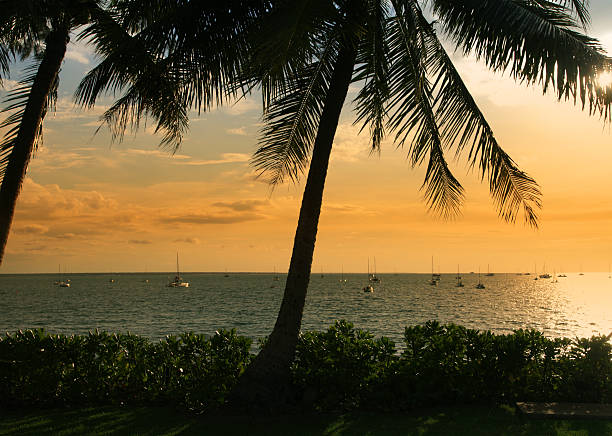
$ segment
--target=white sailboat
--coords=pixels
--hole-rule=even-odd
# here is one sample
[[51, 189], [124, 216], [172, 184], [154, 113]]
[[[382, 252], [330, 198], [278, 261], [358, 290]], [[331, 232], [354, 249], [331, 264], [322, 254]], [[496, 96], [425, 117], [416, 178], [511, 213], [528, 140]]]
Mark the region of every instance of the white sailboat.
[[348, 281], [344, 278], [343, 268], [343, 264], [341, 267], [341, 274], [340, 283], [344, 284], [345, 283]]
[[[376, 259], [374, 256], [374, 269], [372, 274], [369, 274], [369, 280], [370, 282], [374, 282], [376, 283], [380, 281], [376, 274]], [[368, 261], [369, 263], [369, 258]]]
[[168, 287], [189, 287], [189, 283], [182, 280], [181, 276], [180, 278], [179, 265], [178, 253], [177, 251], [176, 262], [176, 275], [173, 281], [172, 281], [168, 283]]
[[61, 265], [58, 265], [59, 279], [60, 280], [55, 281], [54, 284], [60, 287], [70, 288], [70, 280], [64, 280], [62, 274], [61, 269]]
[[429, 281], [429, 285], [434, 286], [438, 285], [437, 284], [437, 281], [434, 272], [434, 260], [432, 255], [431, 264], [431, 271], [432, 269], [431, 280]]

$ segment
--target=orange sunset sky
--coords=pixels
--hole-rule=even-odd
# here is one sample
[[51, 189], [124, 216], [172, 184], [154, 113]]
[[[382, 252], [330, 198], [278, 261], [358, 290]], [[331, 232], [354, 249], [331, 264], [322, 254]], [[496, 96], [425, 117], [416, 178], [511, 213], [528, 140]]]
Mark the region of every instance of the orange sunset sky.
[[[71, 43], [64, 63], [56, 112], [48, 114], [44, 123], [44, 145], [31, 161], [0, 273], [56, 272], [59, 264], [69, 272], [172, 271], [178, 250], [183, 271], [285, 271], [288, 267], [303, 185], [285, 184], [274, 189], [255, 179], [248, 161], [257, 144], [261, 107], [257, 96], [191, 119], [191, 130], [175, 156], [157, 148], [159, 140], [149, 128], [112, 145], [106, 129], [94, 136], [106, 99], [92, 112], [75, 108], [70, 97], [83, 74], [97, 62], [85, 44]], [[482, 64], [455, 54], [456, 64], [503, 147], [521, 167], [537, 180], [544, 194], [539, 231], [523, 226], [521, 217], [512, 225], [498, 218], [487, 188], [461, 159], [451, 165], [467, 192], [462, 216], [453, 221], [444, 221], [427, 212], [420, 190], [425, 168], [412, 169], [406, 159], [407, 150], [396, 149], [390, 141], [384, 142], [381, 155], [370, 155], [368, 134], [359, 135], [350, 103], [345, 106], [334, 144], [312, 271], [366, 272], [368, 256], [376, 256], [378, 272], [429, 272], [432, 254], [438, 270], [452, 272], [460, 263], [462, 271], [485, 271], [488, 263], [493, 271], [530, 271], [546, 262], [548, 271], [607, 271], [612, 258], [612, 134], [610, 126], [567, 102], [559, 104], [553, 95], [542, 96], [541, 89], [521, 86], [507, 77], [489, 72]], [[598, 37], [608, 52], [612, 52], [612, 4], [607, 0], [591, 0], [592, 35]], [[348, 100], [355, 96], [355, 88], [351, 88]]]

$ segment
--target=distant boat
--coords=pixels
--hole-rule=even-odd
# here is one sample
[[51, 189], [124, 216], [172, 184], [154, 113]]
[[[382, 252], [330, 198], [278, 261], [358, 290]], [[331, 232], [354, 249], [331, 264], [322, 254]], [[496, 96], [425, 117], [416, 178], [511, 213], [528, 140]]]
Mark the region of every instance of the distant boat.
[[341, 277], [339, 281], [341, 282], [339, 283], [343, 283], [343, 284], [347, 282], [348, 281], [344, 278], [343, 269], [343, 265], [341, 268]]
[[[374, 268], [372, 274], [368, 273], [368, 280], [371, 282], [377, 283], [381, 281], [380, 280], [377, 276], [376, 273], [376, 259], [374, 256]], [[369, 264], [369, 257], [368, 259], [368, 266]]]
[[459, 265], [458, 266], [458, 270], [456, 278], [457, 282], [455, 286], [458, 287], [464, 287], [464, 284], [462, 282], [462, 277], [460, 276]]
[[180, 276], [179, 267], [179, 262], [178, 253], [177, 251], [176, 262], [176, 275], [173, 281], [169, 282], [167, 286], [170, 287], [189, 287], [189, 283], [182, 280]]
[[481, 282], [481, 278], [480, 269], [479, 267], [478, 280], [478, 284], [476, 285], [476, 289], [485, 289], [485, 285]]
[[64, 280], [63, 277], [61, 270], [61, 265], [58, 265], [59, 280], [58, 280], [53, 283], [59, 287], [69, 288], [70, 286], [70, 279]]
[[280, 280], [278, 274], [277, 276], [275, 265], [274, 268], [274, 274], [273, 279], [274, 281], [278, 281]]
[[544, 263], [543, 272], [543, 274], [540, 274], [539, 277], [543, 279], [551, 278], [551, 275], [546, 272], [546, 263]]
[[485, 276], [494, 276], [494, 273], [491, 273], [489, 269], [489, 264], [487, 264], [487, 274], [486, 272]]
[[[428, 283], [432, 286], [436, 286], [437, 284], [436, 276], [434, 273], [434, 260], [432, 255], [431, 262], [431, 269], [432, 271], [431, 275], [431, 279]], [[439, 280], [439, 277], [438, 278]]]
[[[373, 286], [368, 283], [367, 285], [362, 288], [363, 292], [368, 293], [373, 293], [374, 291], [374, 290]], [[370, 277], [369, 262], [369, 257], [368, 260], [368, 266], [367, 277], [369, 283], [371, 277], [371, 275]]]

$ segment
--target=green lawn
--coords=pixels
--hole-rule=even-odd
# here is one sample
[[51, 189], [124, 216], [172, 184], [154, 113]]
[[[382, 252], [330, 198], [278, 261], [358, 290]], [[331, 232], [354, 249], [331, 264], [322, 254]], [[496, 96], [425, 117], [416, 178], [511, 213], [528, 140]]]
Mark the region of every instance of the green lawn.
[[510, 407], [462, 407], [427, 409], [405, 414], [355, 413], [340, 415], [297, 415], [273, 417], [254, 417], [192, 416], [164, 408], [140, 407], [94, 407], [74, 409], [59, 409], [28, 411], [22, 410], [0, 410], [0, 435], [14, 434], [27, 435], [106, 435], [110, 434], [171, 435], [371, 435], [573, 435], [612, 435], [612, 421], [562, 420], [531, 420], [518, 415]]

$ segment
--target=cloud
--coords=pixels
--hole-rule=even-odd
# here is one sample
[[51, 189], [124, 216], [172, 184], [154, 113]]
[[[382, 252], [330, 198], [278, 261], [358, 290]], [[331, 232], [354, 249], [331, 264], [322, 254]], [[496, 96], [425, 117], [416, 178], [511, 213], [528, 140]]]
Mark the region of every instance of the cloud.
[[245, 162], [249, 161], [250, 157], [248, 154], [238, 153], [222, 153], [220, 159], [205, 160], [201, 160], [181, 161], [175, 163], [178, 165], [186, 165], [197, 166], [212, 165], [230, 163], [236, 163]]
[[54, 238], [61, 239], [65, 239], [69, 240], [77, 238], [77, 235], [74, 233], [61, 233], [53, 235]]
[[245, 114], [249, 112], [257, 111], [261, 111], [261, 103], [256, 100], [257, 99], [251, 98], [247, 99], [243, 98], [232, 104], [220, 108], [220, 111], [228, 115], [237, 116]]
[[230, 134], [230, 135], [247, 136], [246, 128], [244, 127], [240, 127], [238, 128], [231, 128], [226, 130], [226, 133]]
[[159, 150], [134, 149], [127, 149], [124, 153], [145, 156], [151, 156], [158, 157], [166, 159], [168, 158], [179, 159], [191, 159], [191, 156], [179, 154], [173, 154]]
[[200, 240], [198, 238], [186, 237], [188, 238], [183, 238], [177, 239], [172, 242], [175, 242], [193, 244], [200, 244]]
[[90, 60], [87, 56], [86, 54], [79, 50], [74, 48], [68, 48], [67, 52], [66, 50], [65, 58], [68, 59], [72, 60], [76, 62], [84, 65], [88, 65], [90, 64]]
[[154, 242], [150, 240], [149, 240], [130, 239], [128, 242], [129, 244], [142, 245], [146, 245], [151, 244]]
[[42, 225], [36, 224], [29, 224], [31, 225], [26, 225], [14, 228], [15, 233], [26, 234], [31, 234], [40, 235], [44, 234], [48, 232], [48, 227]]
[[264, 218], [264, 216], [252, 213], [230, 215], [199, 213], [192, 213], [187, 214], [163, 217], [159, 219], [162, 222], [168, 224], [229, 224], [260, 220]]
[[343, 123], [338, 126], [334, 140], [331, 159], [335, 161], [355, 162], [360, 159], [368, 156], [370, 149], [370, 139], [368, 135], [367, 129], [360, 134], [359, 132], [360, 126], [356, 126], [351, 123]]
[[212, 204], [212, 206], [223, 208], [227, 208], [236, 211], [253, 211], [258, 210], [261, 206], [265, 206], [269, 205], [269, 200], [241, 200], [243, 201], [227, 202], [217, 202]]
[[54, 184], [46, 185], [42, 185], [35, 182], [30, 178], [25, 178], [23, 190], [23, 194], [20, 198], [20, 204], [17, 212], [22, 216], [36, 217], [37, 221], [47, 218], [82, 216], [92, 214], [98, 215], [100, 210], [111, 211], [117, 209], [117, 202], [113, 199], [106, 198], [100, 193], [96, 191], [87, 191], [65, 190]]
[[14, 89], [18, 86], [19, 82], [18, 81], [4, 78], [3, 77], [2, 82], [3, 87], [2, 91], [10, 91]]

